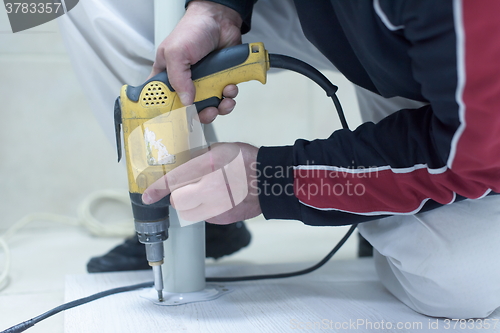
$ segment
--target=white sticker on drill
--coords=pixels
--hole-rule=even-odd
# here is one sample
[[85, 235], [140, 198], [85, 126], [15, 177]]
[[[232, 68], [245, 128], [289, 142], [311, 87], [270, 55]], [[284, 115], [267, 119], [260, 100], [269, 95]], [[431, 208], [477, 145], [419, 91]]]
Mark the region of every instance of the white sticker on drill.
[[201, 302], [213, 300], [233, 291], [234, 290], [222, 285], [215, 285], [207, 284], [205, 289], [201, 291], [197, 292], [181, 293], [173, 293], [163, 292], [164, 299], [163, 303], [158, 301], [158, 294], [155, 288], [151, 288], [145, 289], [141, 292], [140, 296], [152, 302], [157, 305], [166, 306], [170, 306], [181, 305], [191, 303]]
[[[138, 184], [145, 188], [179, 165], [184, 163], [206, 151], [207, 145], [202, 125], [199, 119], [196, 107], [193, 105], [188, 107], [184, 107], [166, 112], [146, 121], [132, 131], [128, 137], [128, 142], [130, 163], [134, 178]], [[143, 121], [138, 118], [138, 122]]]
[[149, 165], [160, 165], [171, 164], [175, 163], [175, 156], [170, 154], [169, 153], [165, 145], [161, 141], [164, 139], [156, 139], [156, 134], [147, 127], [146, 127], [144, 131], [144, 141], [146, 146], [147, 160]]

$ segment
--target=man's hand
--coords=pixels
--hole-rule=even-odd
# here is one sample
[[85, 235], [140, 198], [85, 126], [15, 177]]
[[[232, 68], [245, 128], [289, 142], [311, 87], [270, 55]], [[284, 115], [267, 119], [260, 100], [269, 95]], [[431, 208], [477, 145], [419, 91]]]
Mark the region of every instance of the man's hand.
[[244, 143], [223, 143], [212, 145], [208, 152], [189, 161], [172, 170], [149, 187], [144, 193], [142, 197], [144, 204], [151, 204], [171, 193], [171, 204], [178, 212], [182, 219], [195, 222], [202, 221], [219, 224], [227, 224], [251, 218], [261, 214], [258, 193], [256, 167], [258, 148]]
[[[196, 63], [212, 51], [236, 45], [241, 44], [241, 31], [242, 19], [236, 11], [225, 6], [208, 1], [193, 1], [189, 3], [185, 14], [170, 35], [162, 42], [158, 48], [154, 65], [149, 78], [166, 69], [171, 85], [177, 92], [182, 103], [187, 106], [193, 104], [195, 96], [195, 88], [191, 78], [191, 72], [190, 67]], [[235, 105], [234, 99], [239, 91], [235, 85], [228, 85], [223, 91], [224, 98], [218, 108], [213, 107], [207, 108], [200, 113], [200, 121], [204, 123], [211, 123], [218, 114], [224, 115], [230, 113]]]

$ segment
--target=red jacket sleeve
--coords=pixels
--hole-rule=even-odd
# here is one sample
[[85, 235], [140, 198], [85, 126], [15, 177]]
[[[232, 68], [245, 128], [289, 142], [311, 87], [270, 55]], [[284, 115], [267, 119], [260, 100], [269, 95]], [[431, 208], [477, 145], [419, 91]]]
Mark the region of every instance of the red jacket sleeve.
[[298, 219], [310, 224], [333, 225], [360, 222], [388, 215], [418, 213], [423, 207], [449, 204], [460, 198], [480, 198], [491, 192], [500, 192], [500, 24], [497, 15], [500, 11], [500, 1], [492, 0], [480, 1], [465, 0], [453, 2], [448, 19], [440, 19], [437, 12], [427, 11], [422, 1], [411, 2], [400, 12], [403, 37], [408, 44], [408, 55], [411, 59], [414, 80], [420, 84], [422, 94], [430, 105], [415, 110], [400, 110], [376, 124], [365, 123], [353, 131], [341, 130], [334, 132], [328, 139], [311, 141], [297, 140], [293, 147], [262, 147], [258, 157], [259, 197], [264, 217]]

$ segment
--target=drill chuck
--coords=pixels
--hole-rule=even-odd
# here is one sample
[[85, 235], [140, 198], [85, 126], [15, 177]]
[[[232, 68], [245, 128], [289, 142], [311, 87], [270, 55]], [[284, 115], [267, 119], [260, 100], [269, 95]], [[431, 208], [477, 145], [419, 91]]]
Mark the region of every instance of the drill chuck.
[[160, 242], [145, 244], [146, 254], [147, 260], [151, 266], [158, 264], [162, 264], [163, 262], [164, 256], [164, 252], [163, 241]]
[[169, 196], [152, 205], [144, 205], [140, 193], [130, 193], [132, 207], [135, 223], [135, 229], [139, 242], [145, 244], [147, 261], [153, 270], [154, 276], [154, 284], [158, 294], [158, 300], [163, 302], [163, 280], [161, 266], [164, 260], [164, 247], [163, 242], [168, 239], [168, 229], [170, 225], [169, 214]]
[[168, 237], [169, 218], [165, 218], [167, 219], [156, 221], [146, 221], [146, 222], [135, 220], [135, 229], [137, 233], [138, 239], [141, 243], [146, 244], [150, 244], [165, 241]]

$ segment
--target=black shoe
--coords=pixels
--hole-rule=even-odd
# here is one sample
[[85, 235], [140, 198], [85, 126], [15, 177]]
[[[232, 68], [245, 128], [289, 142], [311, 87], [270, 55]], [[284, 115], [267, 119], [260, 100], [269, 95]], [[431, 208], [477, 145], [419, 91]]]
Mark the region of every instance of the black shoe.
[[126, 239], [125, 242], [117, 246], [107, 253], [98, 257], [92, 257], [87, 264], [87, 271], [90, 273], [119, 271], [140, 270], [145, 270], [151, 268], [145, 258], [146, 258], [145, 246], [138, 241], [137, 236], [133, 236], [133, 237]]
[[[117, 246], [107, 253], [102, 256], [91, 258], [87, 265], [87, 271], [90, 273], [105, 272], [122, 271], [145, 270], [150, 268], [146, 259], [145, 246], [139, 242], [136, 236], [126, 239], [124, 243]], [[218, 225], [205, 223], [206, 229], [206, 257], [217, 259], [235, 252], [246, 246], [250, 243], [251, 235], [243, 222], [237, 222], [229, 225]]]
[[243, 221], [238, 222], [226, 225], [221, 225], [205, 223], [206, 229], [205, 228], [206, 236], [206, 257], [211, 258], [218, 259], [222, 257], [236, 252], [250, 243], [251, 235]]
[[358, 233], [358, 257], [372, 257], [373, 255], [373, 247], [362, 235]]

